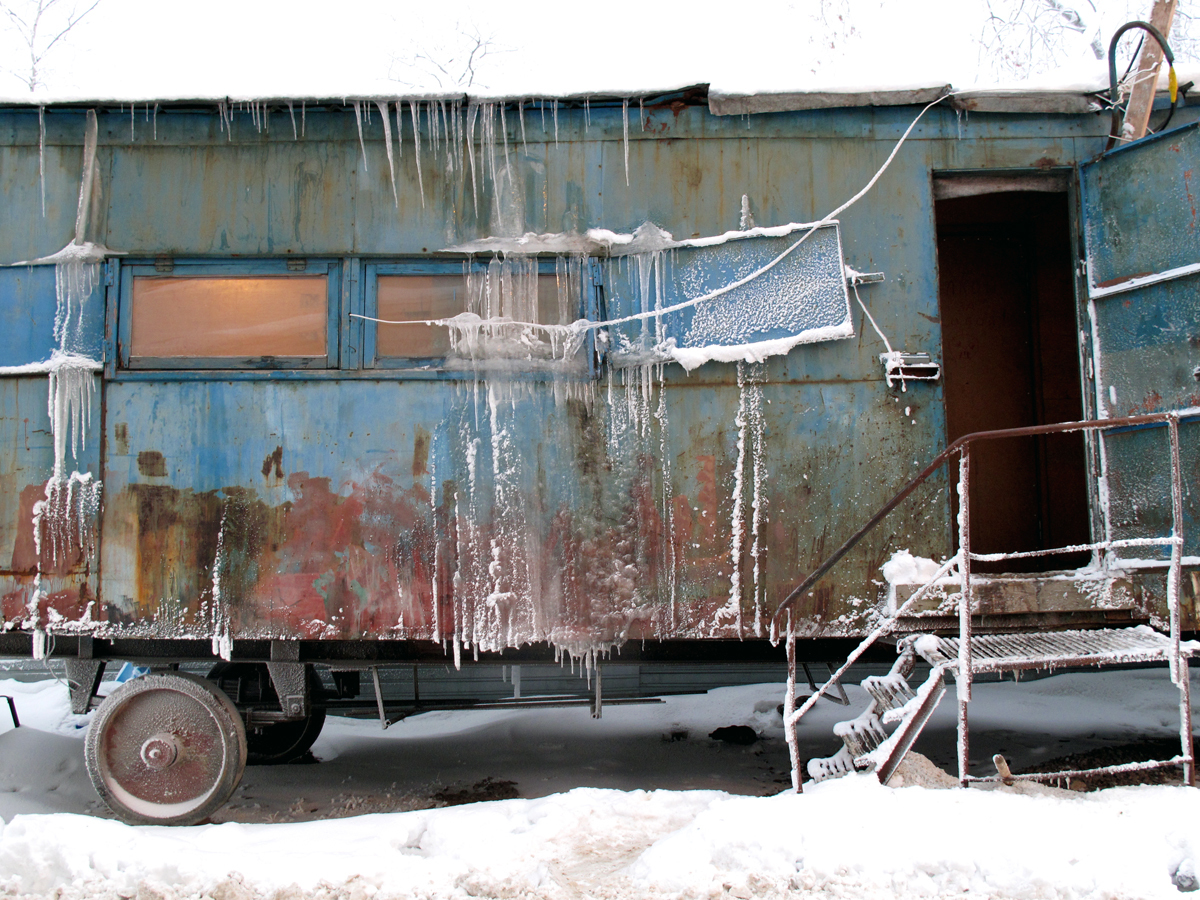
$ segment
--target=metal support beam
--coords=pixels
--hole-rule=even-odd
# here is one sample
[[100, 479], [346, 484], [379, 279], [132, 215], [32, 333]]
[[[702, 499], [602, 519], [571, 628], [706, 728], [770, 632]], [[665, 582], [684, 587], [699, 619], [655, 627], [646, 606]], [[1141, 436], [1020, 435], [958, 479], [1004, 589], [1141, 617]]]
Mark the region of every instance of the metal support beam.
[[971, 669], [972, 603], [970, 536], [969, 472], [970, 464], [969, 445], [963, 445], [960, 456], [959, 491], [959, 563], [961, 583], [961, 593], [959, 607], [959, 622], [960, 632], [956, 688], [958, 700], [958, 751], [960, 784], [965, 787], [968, 783], [969, 755], [969, 735], [968, 708], [971, 697], [972, 673]]
[[[1138, 59], [1134, 80], [1123, 123], [1122, 133], [1117, 139], [1138, 140], [1146, 134], [1155, 96], [1159, 70], [1164, 56], [1158, 42], [1147, 35]], [[1168, 39], [1178, 0], [1155, 0], [1149, 23]], [[1129, 136], [1124, 138], [1126, 131]]]
[[86, 714], [90, 709], [91, 700], [95, 695], [103, 675], [105, 664], [103, 660], [84, 658], [68, 658], [64, 660], [72, 713], [77, 714]]

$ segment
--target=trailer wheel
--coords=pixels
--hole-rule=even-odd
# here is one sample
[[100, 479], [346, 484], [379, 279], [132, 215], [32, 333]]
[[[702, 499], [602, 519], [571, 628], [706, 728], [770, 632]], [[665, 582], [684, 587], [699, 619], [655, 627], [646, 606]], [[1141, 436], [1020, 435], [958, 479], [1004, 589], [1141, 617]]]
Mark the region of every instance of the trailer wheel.
[[228, 697], [208, 681], [181, 673], [152, 674], [125, 683], [102, 702], [90, 726], [85, 745], [87, 772], [99, 796], [127, 824], [189, 825], [202, 821], [226, 803], [242, 777], [247, 757], [246, 735], [241, 717]]
[[[310, 749], [321, 733], [326, 719], [325, 708], [313, 705], [308, 716], [301, 719], [247, 726], [248, 765], [269, 765], [289, 763], [301, 758]], [[223, 662], [213, 666], [207, 677], [239, 703], [249, 705], [260, 704], [277, 708], [279, 701], [265, 665], [255, 663]], [[306, 670], [310, 695], [315, 700], [320, 700], [324, 693], [320, 678], [310, 665]]]

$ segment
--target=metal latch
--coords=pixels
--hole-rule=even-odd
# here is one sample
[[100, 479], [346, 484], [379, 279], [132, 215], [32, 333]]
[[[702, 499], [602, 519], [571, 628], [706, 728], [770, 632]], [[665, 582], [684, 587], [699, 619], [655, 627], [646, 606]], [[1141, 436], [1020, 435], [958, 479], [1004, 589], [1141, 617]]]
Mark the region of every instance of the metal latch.
[[303, 258], [289, 258], [286, 262], [287, 271], [300, 272], [305, 271], [307, 267], [307, 260]]
[[885, 368], [885, 378], [889, 387], [893, 387], [897, 381], [902, 385], [908, 381], [937, 381], [940, 376], [940, 365], [932, 359], [928, 353], [922, 352], [911, 353], [899, 351], [880, 354], [880, 359]]

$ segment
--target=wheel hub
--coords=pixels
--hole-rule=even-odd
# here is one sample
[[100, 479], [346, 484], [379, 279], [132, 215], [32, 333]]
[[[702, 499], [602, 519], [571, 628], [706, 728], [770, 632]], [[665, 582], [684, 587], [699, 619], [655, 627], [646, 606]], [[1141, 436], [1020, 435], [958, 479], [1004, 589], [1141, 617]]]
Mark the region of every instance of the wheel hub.
[[173, 734], [159, 733], [148, 738], [141, 746], [140, 756], [144, 764], [153, 771], [162, 771], [173, 765], [178, 757], [179, 746]]

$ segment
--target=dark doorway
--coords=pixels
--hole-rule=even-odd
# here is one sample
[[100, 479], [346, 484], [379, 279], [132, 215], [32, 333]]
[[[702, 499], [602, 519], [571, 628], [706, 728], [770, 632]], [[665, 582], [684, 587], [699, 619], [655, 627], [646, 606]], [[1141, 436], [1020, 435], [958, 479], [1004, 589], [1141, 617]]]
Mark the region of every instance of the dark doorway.
[[[1082, 418], [1077, 326], [1073, 288], [1068, 195], [1064, 192], [1008, 190], [936, 201], [944, 386], [948, 441], [972, 432], [1070, 421]], [[976, 443], [971, 450], [971, 550], [981, 553], [1039, 550], [1086, 543], [1090, 541], [1084, 441], [1079, 433]], [[1072, 554], [976, 565], [980, 571], [1043, 571], [1084, 565], [1089, 554]], [[952, 490], [952, 508], [957, 516], [957, 492]], [[950, 475], [956, 484], [958, 473], [955, 466]]]

